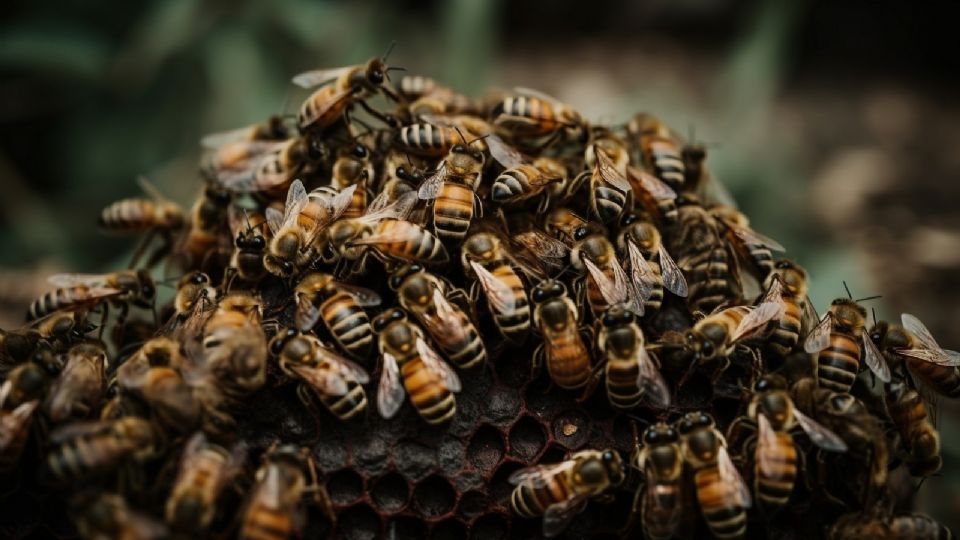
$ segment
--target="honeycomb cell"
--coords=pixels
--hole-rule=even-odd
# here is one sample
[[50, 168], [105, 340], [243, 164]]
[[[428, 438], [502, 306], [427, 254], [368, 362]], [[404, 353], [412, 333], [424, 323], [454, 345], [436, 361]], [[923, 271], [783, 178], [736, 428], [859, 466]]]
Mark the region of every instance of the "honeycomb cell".
[[370, 475], [380, 474], [386, 471], [389, 464], [388, 455], [388, 446], [387, 442], [380, 438], [365, 438], [357, 443], [354, 449], [353, 455], [356, 468], [361, 472]]
[[586, 443], [590, 437], [592, 424], [582, 410], [576, 409], [571, 409], [563, 412], [556, 417], [553, 422], [552, 427], [553, 438], [561, 444], [570, 449], [577, 449]]
[[455, 437], [445, 437], [438, 448], [439, 462], [443, 471], [450, 476], [456, 476], [459, 471], [463, 468], [465, 461], [466, 445], [466, 441]]
[[417, 481], [430, 473], [434, 468], [436, 461], [436, 453], [434, 449], [414, 441], [404, 441], [397, 444], [394, 450], [393, 455], [394, 464], [399, 472], [407, 478], [413, 481]]
[[470, 538], [473, 540], [498, 540], [508, 538], [509, 532], [509, 522], [503, 514], [495, 513], [490, 513], [477, 518], [472, 525], [470, 531]]
[[557, 463], [566, 459], [569, 452], [562, 446], [556, 443], [551, 443], [538, 461], [541, 463]]
[[444, 515], [452, 510], [456, 501], [456, 494], [453, 488], [446, 479], [438, 475], [433, 475], [418, 483], [414, 489], [413, 496], [413, 504], [415, 509], [424, 516], [433, 517]]
[[524, 467], [520, 463], [509, 461], [503, 463], [498, 467], [491, 480], [490, 487], [490, 498], [503, 506], [509, 506], [509, 498], [514, 486], [509, 481], [510, 476], [516, 471]]
[[457, 508], [457, 514], [466, 518], [470, 518], [480, 514], [485, 511], [488, 506], [489, 498], [484, 492], [478, 491], [469, 491], [462, 495]]
[[351, 540], [371, 540], [380, 536], [380, 530], [381, 524], [379, 516], [371, 507], [362, 504], [354, 506], [340, 512], [338, 518], [338, 527], [341, 534], [344, 538]]
[[407, 481], [400, 475], [396, 473], [388, 473], [388, 474], [374, 481], [371, 491], [371, 497], [373, 502], [376, 507], [385, 512], [391, 513], [399, 511], [406, 506], [410, 493], [409, 487]]
[[363, 490], [363, 480], [358, 473], [349, 469], [342, 469], [331, 474], [326, 482], [326, 487], [331, 499], [335, 504], [342, 505], [346, 505], [351, 503], [358, 499], [362, 494]]
[[483, 425], [473, 436], [470, 441], [467, 451], [467, 455], [468, 461], [481, 471], [488, 472], [492, 470], [501, 460], [505, 452], [504, 444], [502, 436], [499, 430], [489, 425]]
[[505, 351], [501, 357], [495, 364], [495, 368], [499, 381], [508, 386], [517, 388], [528, 382], [530, 370], [530, 364], [529, 355], [524, 355], [522, 350], [513, 349]]
[[498, 424], [506, 424], [513, 420], [519, 412], [520, 404], [520, 397], [518, 391], [504, 386], [494, 386], [489, 391], [483, 404], [484, 409], [484, 414], [491, 423]]
[[540, 422], [529, 416], [523, 416], [511, 429], [509, 435], [509, 446], [511, 455], [527, 460], [532, 459], [539, 453], [546, 443], [546, 433], [544, 428]]
[[434, 540], [461, 540], [466, 537], [466, 527], [464, 523], [459, 520], [454, 518], [450, 518], [442, 521], [434, 525], [431, 531], [430, 538]]
[[412, 540], [421, 540], [427, 536], [427, 528], [424, 522], [416, 517], [408, 516], [398, 516], [388, 520], [386, 531], [386, 538], [401, 540], [407, 539]]
[[[548, 375], [544, 373], [538, 378], [529, 383], [524, 391], [525, 403], [527, 409], [541, 417], [548, 418], [554, 415], [562, 405], [558, 396], [558, 391], [555, 386], [551, 383]], [[548, 388], [553, 389], [548, 392]]]

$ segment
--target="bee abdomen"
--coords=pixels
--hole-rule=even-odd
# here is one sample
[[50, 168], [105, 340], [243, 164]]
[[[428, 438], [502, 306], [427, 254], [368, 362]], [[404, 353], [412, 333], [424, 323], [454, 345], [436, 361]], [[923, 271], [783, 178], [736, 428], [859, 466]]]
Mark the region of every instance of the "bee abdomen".
[[339, 418], [344, 421], [348, 421], [366, 409], [367, 405], [367, 397], [363, 387], [355, 381], [348, 381], [348, 391], [340, 396], [329, 395], [325, 394], [321, 396], [321, 400], [328, 410]]
[[420, 357], [415, 357], [405, 362], [401, 368], [405, 387], [412, 403], [418, 412], [428, 423], [436, 425], [445, 423], [451, 419], [457, 410], [454, 396], [443, 384], [439, 377], [426, 369]]
[[152, 201], [141, 199], [125, 199], [110, 204], [102, 210], [99, 220], [99, 226], [108, 230], [124, 232], [142, 232], [151, 229], [155, 224], [155, 214], [156, 208]]
[[473, 215], [473, 204], [474, 192], [466, 186], [448, 182], [442, 189], [439, 196], [434, 203], [434, 225], [436, 233], [443, 240], [462, 240], [470, 226]]
[[714, 536], [720, 539], [733, 539], [742, 537], [746, 529], [746, 513], [742, 507], [730, 503], [735, 499], [734, 486], [723, 481], [716, 466], [712, 466], [701, 470], [695, 473], [695, 480], [697, 496], [705, 520]]
[[926, 383], [932, 387], [944, 396], [953, 398], [960, 397], [960, 370], [955, 367], [941, 366], [933, 363], [907, 358], [907, 364], [909, 369]]
[[793, 490], [797, 473], [797, 458], [796, 449], [791, 435], [784, 433], [777, 433], [778, 444], [773, 447], [759, 448], [757, 462], [756, 490], [759, 499], [770, 506], [779, 506], [786, 504]]
[[467, 322], [468, 327], [464, 328], [465, 335], [467, 342], [463, 347], [449, 351], [451, 362], [460, 368], [465, 370], [474, 367], [486, 359], [486, 353], [484, 343], [471, 323]]
[[610, 223], [618, 218], [623, 212], [627, 199], [627, 195], [614, 188], [603, 186], [598, 186], [594, 191], [593, 195], [594, 201], [594, 210], [598, 218], [605, 223]]
[[288, 516], [282, 512], [258, 505], [251, 510], [238, 537], [244, 540], [280, 540], [289, 538], [294, 528]]
[[565, 332], [548, 339], [554, 339], [548, 351], [547, 365], [548, 371], [553, 381], [560, 387], [566, 389], [577, 389], [586, 384], [590, 375], [590, 356], [578, 332]]
[[31, 304], [28, 314], [28, 320], [36, 320], [44, 317], [54, 312], [68, 307], [75, 303], [80, 295], [80, 291], [86, 291], [86, 287], [80, 286], [81, 287], [63, 288], [58, 288], [52, 291], [47, 292]]
[[346, 293], [335, 295], [322, 304], [321, 308], [323, 321], [332, 335], [345, 351], [352, 355], [363, 357], [369, 356], [373, 341], [373, 333], [367, 313]]
[[640, 389], [637, 384], [639, 373], [639, 367], [637, 363], [628, 359], [609, 359], [606, 368], [606, 385], [610, 404], [614, 407], [622, 409], [631, 409], [640, 404], [642, 396]]
[[771, 251], [767, 248], [761, 245], [755, 245], [751, 244], [748, 247], [751, 257], [759, 272], [761, 279], [765, 279], [774, 268], [774, 259]]
[[417, 123], [402, 127], [395, 137], [395, 142], [400, 146], [412, 152], [438, 157], [443, 155], [450, 145], [449, 133], [442, 128], [425, 123]]
[[560, 481], [556, 477], [547, 481], [545, 485], [537, 487], [524, 483], [516, 487], [511, 496], [511, 503], [516, 512], [520, 515], [528, 518], [541, 516], [549, 506], [557, 502], [566, 500], [571, 493], [565, 483]]
[[785, 356], [793, 350], [798, 342], [801, 329], [800, 308], [793, 298], [786, 297], [782, 299], [785, 307], [784, 314], [775, 328], [770, 337], [768, 342], [771, 349], [778, 355]]
[[817, 374], [819, 385], [824, 388], [838, 392], [847, 392], [855, 382], [859, 367], [860, 347], [856, 340], [846, 335], [835, 332], [831, 334], [829, 347], [819, 353], [817, 361]]
[[685, 168], [681, 155], [674, 144], [663, 141], [651, 141], [649, 148], [649, 155], [652, 167], [657, 177], [675, 189], [683, 186], [684, 180], [684, 172]]

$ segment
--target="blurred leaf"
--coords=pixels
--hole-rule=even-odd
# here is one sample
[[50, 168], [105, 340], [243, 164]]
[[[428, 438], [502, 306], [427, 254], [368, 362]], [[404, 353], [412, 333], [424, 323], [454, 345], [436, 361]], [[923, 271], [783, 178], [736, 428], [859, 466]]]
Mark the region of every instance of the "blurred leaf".
[[95, 80], [102, 75], [109, 53], [107, 43], [98, 35], [77, 26], [50, 21], [42, 23], [26, 23], [0, 30], [0, 65], [84, 79]]

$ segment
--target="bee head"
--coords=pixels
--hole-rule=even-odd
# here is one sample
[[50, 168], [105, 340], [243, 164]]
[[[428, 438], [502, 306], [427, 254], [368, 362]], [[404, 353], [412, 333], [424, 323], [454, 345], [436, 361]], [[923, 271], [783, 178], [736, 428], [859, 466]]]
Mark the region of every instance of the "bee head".
[[386, 311], [375, 317], [371, 323], [373, 330], [377, 333], [381, 333], [392, 323], [406, 319], [406, 314], [401, 308], [394, 308]]
[[607, 309], [602, 318], [602, 325], [608, 328], [621, 326], [630, 324], [636, 321], [636, 315], [631, 311], [627, 309], [622, 305], [616, 304]]
[[623, 482], [625, 478], [622, 461], [618, 453], [612, 450], [604, 450], [597, 456], [591, 456], [581, 461], [574, 472], [574, 479], [580, 483], [590, 487], [602, 489], [610, 485], [616, 486]]
[[398, 267], [391, 276], [388, 284], [391, 289], [395, 291], [399, 289], [409, 277], [421, 272], [424, 270], [422, 265], [415, 263], [407, 263]]
[[678, 434], [676, 429], [663, 422], [659, 422], [650, 426], [646, 429], [643, 435], [643, 443], [648, 446], [652, 446], [662, 444], [669, 444], [678, 441]]
[[550, 299], [562, 297], [566, 295], [566, 287], [560, 281], [552, 279], [548, 279], [538, 283], [536, 287], [533, 290], [531, 297], [533, 302], [537, 304], [543, 303]]
[[717, 354], [718, 348], [710, 338], [698, 331], [692, 330], [686, 333], [685, 338], [688, 348], [694, 355], [697, 360], [704, 362], [711, 361]]
[[677, 429], [680, 434], [685, 435], [690, 433], [697, 429], [710, 428], [714, 426], [714, 418], [709, 414], [701, 411], [699, 412], [690, 412], [685, 414], [676, 424]]
[[275, 356], [279, 356], [291, 339], [292, 339], [300, 335], [300, 332], [293, 328], [285, 328], [287, 329], [282, 329], [270, 340], [269, 347], [270, 353]]

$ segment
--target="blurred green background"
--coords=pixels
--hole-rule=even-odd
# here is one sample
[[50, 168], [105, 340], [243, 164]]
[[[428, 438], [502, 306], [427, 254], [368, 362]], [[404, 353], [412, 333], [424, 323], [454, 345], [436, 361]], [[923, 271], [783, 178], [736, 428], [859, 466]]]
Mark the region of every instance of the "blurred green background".
[[[695, 127], [697, 139], [710, 143], [709, 166], [734, 193], [758, 230], [779, 239], [812, 274], [812, 297], [821, 311], [847, 279], [856, 295], [884, 294], [876, 308], [887, 319], [907, 310], [923, 318], [945, 346], [960, 348], [953, 322], [960, 319], [960, 211], [960, 155], [954, 148], [960, 139], [956, 78], [960, 68], [955, 27], [960, 4], [802, 1], [673, 0], [622, 2], [478, 1], [365, 3], [295, 0], [265, 2], [166, 0], [119, 2], [7, 0], [0, 27], [0, 327], [20, 324], [25, 302], [44, 289], [43, 275], [59, 270], [102, 271], [125, 264], [134, 241], [97, 234], [97, 210], [117, 198], [139, 194], [133, 178], [142, 173], [177, 201], [186, 203], [198, 192], [198, 139], [205, 133], [245, 125], [275, 113], [294, 112], [304, 94], [292, 91], [289, 76], [305, 69], [363, 62], [397, 40], [391, 63], [441, 80], [474, 97], [488, 88], [521, 85], [541, 88], [576, 106], [593, 121], [621, 121], [640, 109], [656, 113], [682, 134]], [[948, 404], [940, 426], [944, 438], [945, 476], [929, 479], [921, 493], [921, 505], [960, 529], [960, 433], [958, 407]]]

